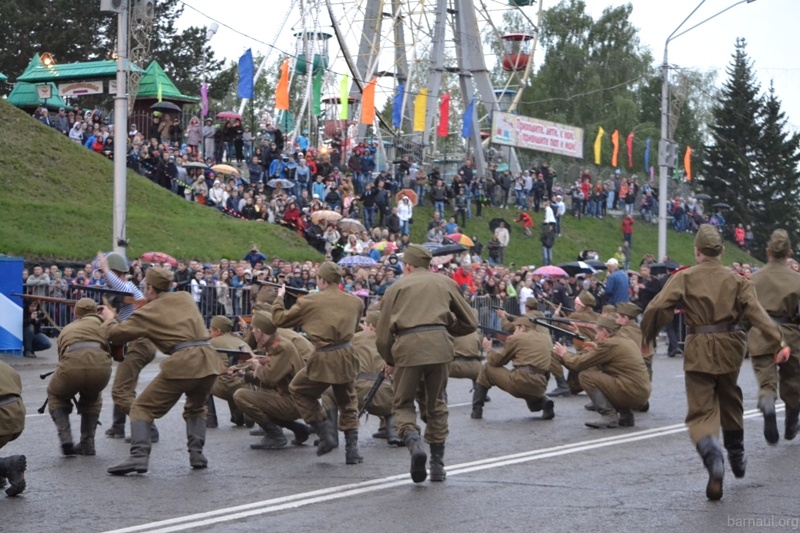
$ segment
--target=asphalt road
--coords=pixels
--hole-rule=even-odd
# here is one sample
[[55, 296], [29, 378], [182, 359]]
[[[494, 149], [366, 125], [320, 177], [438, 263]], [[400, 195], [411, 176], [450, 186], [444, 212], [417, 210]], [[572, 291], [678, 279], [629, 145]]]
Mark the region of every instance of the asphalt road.
[[[184, 426], [178, 406], [158, 423], [162, 441], [153, 446], [149, 473], [121, 478], [108, 475], [105, 468], [127, 457], [128, 445], [101, 436], [110, 423], [110, 389], [106, 391], [95, 457], [62, 458], [52, 420], [35, 412], [45, 398], [46, 382], [38, 378], [48, 365], [20, 366], [28, 415], [24, 435], [1, 450], [2, 455], [24, 453], [28, 458], [28, 490], [19, 498], [0, 498], [0, 532], [58, 532], [277, 531], [418, 532], [546, 531], [550, 532], [611, 531], [780, 531], [800, 529], [800, 512], [797, 495], [800, 440], [768, 447], [763, 439], [761, 418], [754, 411], [757, 391], [749, 361], [745, 361], [740, 382], [745, 393], [747, 477], [738, 481], [727, 471], [724, 498], [719, 503], [705, 500], [706, 474], [684, 428], [685, 400], [681, 360], [658, 355], [655, 361], [655, 381], [650, 413], [636, 415], [636, 427], [604, 431], [585, 428], [582, 422], [596, 416], [584, 410], [586, 395], [556, 400], [556, 420], [543, 422], [527, 411], [525, 404], [494, 388], [481, 421], [470, 420], [470, 382], [452, 379], [449, 386], [450, 432], [445, 459], [449, 476], [444, 483], [412, 484], [408, 477], [408, 452], [370, 438], [378, 423], [373, 417], [363, 423], [359, 443], [366, 462], [351, 467], [344, 464], [344, 446], [319, 458], [311, 445], [272, 451], [253, 451], [248, 446], [257, 439], [227, 423], [227, 406], [217, 401], [221, 428], [207, 431], [206, 453], [211, 465], [207, 470], [193, 471], [189, 468]], [[140, 389], [158, 372], [153, 364], [143, 372]], [[73, 435], [78, 438], [79, 420], [73, 413]], [[777, 415], [783, 428], [783, 406]]]

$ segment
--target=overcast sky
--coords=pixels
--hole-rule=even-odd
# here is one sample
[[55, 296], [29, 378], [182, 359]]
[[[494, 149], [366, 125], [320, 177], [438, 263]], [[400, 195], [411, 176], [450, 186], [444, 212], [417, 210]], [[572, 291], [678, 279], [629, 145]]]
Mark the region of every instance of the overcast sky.
[[[800, 19], [800, 0], [756, 0], [751, 3], [742, 3], [670, 43], [669, 63], [678, 67], [717, 71], [718, 85], [726, 78], [725, 69], [730, 62], [736, 38], [743, 37], [748, 41], [747, 51], [754, 64], [756, 75], [764, 91], [772, 80], [792, 128], [800, 131]], [[187, 7], [180, 21], [181, 26], [207, 26], [212, 22], [198, 11], [260, 41], [271, 43], [279, 29], [289, 1], [237, 0], [222, 2], [215, 0], [190, 0], [186, 3], [199, 11]], [[585, 0], [590, 13], [596, 19], [606, 6], [629, 3], [633, 5], [632, 22], [639, 29], [641, 42], [650, 48], [657, 64], [662, 61], [664, 42], [668, 36], [698, 4], [701, 0]], [[249, 47], [257, 54], [267, 52], [268, 46], [239, 35], [222, 26], [210, 43], [217, 56], [235, 60]], [[686, 29], [734, 4], [738, 0], [705, 0], [702, 6], [682, 28]], [[293, 26], [301, 27], [299, 11], [295, 10], [275, 43], [281, 49], [290, 51], [294, 49]], [[487, 0], [493, 15], [499, 23], [500, 11], [507, 0]], [[525, 8], [531, 19], [535, 20], [538, 6]], [[331, 25], [326, 12], [319, 18], [323, 27]], [[545, 9], [558, 4], [553, 0], [543, 0]], [[346, 0], [350, 4], [361, 4], [364, 0]], [[413, 0], [431, 5], [435, 0]], [[331, 56], [336, 44], [331, 40]], [[334, 0], [339, 5], [345, 0]]]

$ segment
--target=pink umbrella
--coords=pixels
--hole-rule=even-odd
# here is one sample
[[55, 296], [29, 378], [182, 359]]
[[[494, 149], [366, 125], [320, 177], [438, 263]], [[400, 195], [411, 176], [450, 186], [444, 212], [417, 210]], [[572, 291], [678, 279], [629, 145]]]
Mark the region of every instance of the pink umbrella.
[[540, 267], [533, 271], [533, 275], [538, 275], [544, 277], [567, 277], [568, 275], [562, 268], [551, 265]]
[[241, 120], [242, 118], [243, 117], [239, 114], [231, 111], [222, 111], [224, 112], [219, 112], [216, 116], [217, 118], [226, 119], [237, 119]]

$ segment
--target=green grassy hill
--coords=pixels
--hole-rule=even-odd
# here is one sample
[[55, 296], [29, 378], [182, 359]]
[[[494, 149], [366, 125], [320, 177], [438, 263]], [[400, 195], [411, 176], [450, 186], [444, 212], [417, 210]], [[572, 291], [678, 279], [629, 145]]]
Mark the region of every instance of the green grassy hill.
[[[109, 250], [112, 239], [113, 166], [110, 161], [75, 144], [5, 102], [0, 100], [0, 242], [0, 252], [32, 259], [86, 260], [92, 258], [98, 250]], [[162, 251], [183, 259], [213, 260], [243, 256], [253, 241], [270, 257], [277, 255], [288, 260], [321, 259], [319, 254], [293, 233], [274, 225], [232, 219], [206, 207], [187, 202], [129, 171], [127, 230], [130, 245], [127, 255], [135, 257], [147, 251]], [[557, 239], [554, 249], [555, 263], [574, 260], [580, 251], [587, 248], [598, 250], [603, 260], [611, 256], [622, 242], [619, 218], [576, 220], [566, 216], [562, 238]], [[468, 222], [465, 232], [470, 235], [477, 234], [484, 244], [491, 238], [487, 222], [495, 217], [504, 217], [511, 225], [511, 241], [505, 258], [519, 265], [541, 264], [541, 248], [537, 231], [544, 215], [535, 215], [534, 237], [526, 238], [518, 225], [512, 223], [516, 213], [512, 210], [485, 209], [483, 220], [475, 219]], [[637, 265], [643, 254], [657, 252], [657, 228], [637, 220], [634, 230], [632, 263]], [[692, 264], [692, 236], [669, 231], [668, 236], [668, 253], [676, 262]], [[415, 208], [412, 242], [423, 242], [428, 222], [432, 217], [432, 207]], [[729, 242], [725, 261], [754, 261]]]

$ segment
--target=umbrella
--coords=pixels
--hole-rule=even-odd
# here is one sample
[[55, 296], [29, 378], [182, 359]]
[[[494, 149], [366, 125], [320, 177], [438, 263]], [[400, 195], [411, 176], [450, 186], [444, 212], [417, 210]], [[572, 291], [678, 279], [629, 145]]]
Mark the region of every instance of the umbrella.
[[580, 273], [591, 274], [597, 272], [594, 268], [585, 262], [581, 261], [577, 261], [575, 262], [570, 262], [557, 265], [558, 267], [562, 269], [570, 276], [575, 276]]
[[447, 254], [445, 255], [437, 256], [433, 257], [430, 263], [431, 266], [441, 266], [453, 261], [455, 256], [452, 254]]
[[225, 175], [232, 174], [239, 175], [239, 170], [234, 167], [230, 165], [224, 164], [218, 164], [211, 167], [211, 170]]
[[359, 221], [355, 219], [349, 218], [343, 218], [338, 221], [337, 225], [341, 230], [351, 232], [361, 232], [366, 230], [363, 224]]
[[276, 179], [269, 180], [266, 185], [272, 188], [277, 188], [279, 185], [284, 188], [293, 188], [295, 184], [291, 181], [287, 179], [281, 178], [274, 178]]
[[585, 261], [586, 264], [595, 270], [607, 270], [607, 265], [602, 261], [594, 259], [590, 260]]
[[694, 197], [699, 200], [708, 201], [710, 201], [712, 199], [710, 195], [703, 193], [699, 193], [701, 194], [695, 194]]
[[533, 275], [537, 275], [545, 277], [568, 277], [567, 273], [561, 268], [557, 266], [550, 265], [537, 268], [539, 269], [534, 270]]
[[239, 114], [231, 111], [224, 111], [217, 114], [216, 117], [222, 119], [237, 119], [241, 120], [242, 118], [243, 117]]
[[500, 222], [504, 223], [506, 230], [507, 228], [510, 234], [511, 230], [509, 223], [504, 219], [502, 218], [493, 218], [489, 223], [489, 227], [492, 232], [494, 232], [497, 227], [499, 227]]
[[398, 248], [395, 244], [389, 241], [384, 240], [374, 244], [373, 249], [380, 251], [388, 250], [392, 252], [396, 251]]
[[410, 189], [403, 189], [397, 193], [395, 197], [396, 201], [399, 203], [404, 196], [408, 197], [412, 205], [417, 205], [418, 201], [418, 196], [416, 192]]
[[443, 244], [442, 243], [434, 242], [426, 242], [421, 245], [431, 251], [433, 251], [443, 246]]
[[342, 217], [342, 215], [334, 211], [330, 210], [319, 210], [311, 213], [311, 220], [315, 222], [323, 221], [330, 222], [335, 222], [339, 221]]
[[[434, 248], [431, 248], [425, 244], [422, 245], [429, 249], [434, 257], [444, 256], [450, 254], [460, 254], [468, 249], [463, 245], [458, 243], [452, 243], [454, 244], [440, 245]], [[430, 244], [438, 244], [436, 243], [427, 243]]]
[[174, 258], [166, 253], [160, 252], [147, 252], [142, 254], [140, 258], [143, 261], [151, 263], [164, 264], [162, 263], [167, 262], [173, 267], [177, 267], [178, 261]]
[[652, 275], [657, 276], [663, 274], [665, 274], [678, 269], [681, 266], [676, 263], [671, 261], [667, 261], [666, 263], [655, 263], [650, 265], [650, 271]]
[[453, 234], [447, 235], [447, 238], [456, 243], [461, 244], [465, 246], [470, 247], [475, 246], [471, 238], [463, 234], [459, 233], [455, 233]]
[[368, 256], [358, 255], [353, 256], [349, 256], [342, 259], [337, 263], [341, 266], [351, 266], [366, 267], [375, 266], [379, 264], [375, 260]]
[[204, 169], [204, 170], [209, 168], [210, 167], [206, 164], [202, 162], [190, 162], [182, 165], [180, 165], [184, 168], [189, 169], [195, 168]]
[[181, 113], [182, 111], [180, 107], [175, 104], [171, 102], [166, 101], [162, 101], [151, 105], [149, 109], [152, 111], [158, 111], [170, 113]]
[[720, 202], [712, 205], [712, 208], [716, 209], [725, 210], [730, 210], [732, 209], [730, 205], [725, 203]]

